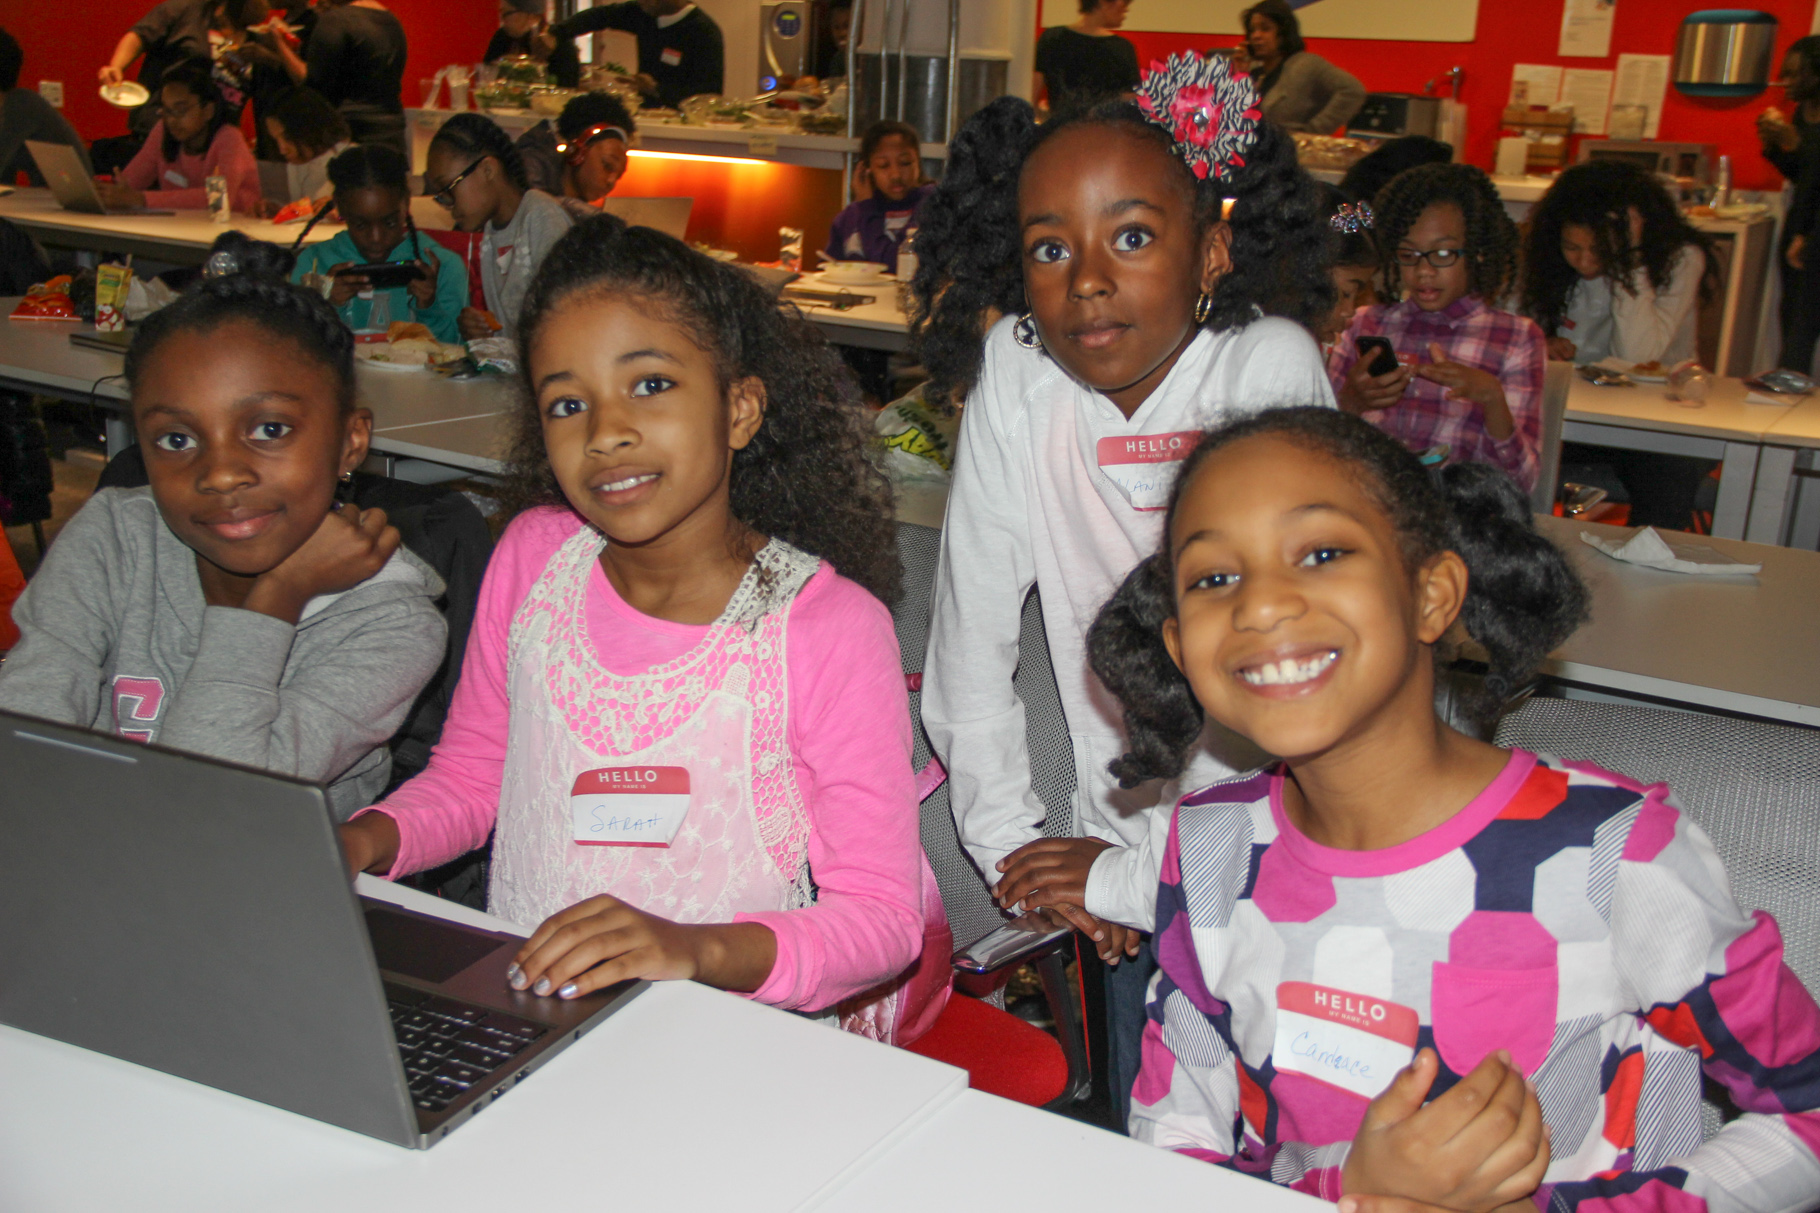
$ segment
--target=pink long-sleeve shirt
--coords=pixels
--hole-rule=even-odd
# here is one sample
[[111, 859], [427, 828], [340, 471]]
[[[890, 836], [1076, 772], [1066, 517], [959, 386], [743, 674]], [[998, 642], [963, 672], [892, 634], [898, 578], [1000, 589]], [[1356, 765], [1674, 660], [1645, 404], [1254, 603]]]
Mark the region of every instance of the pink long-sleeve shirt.
[[[861, 993], [902, 972], [916, 959], [923, 942], [918, 817], [906, 689], [890, 614], [877, 599], [824, 564], [790, 605], [787, 625], [788, 742], [795, 776], [810, 812], [809, 865], [819, 891], [815, 907], [734, 916], [770, 927], [777, 939], [776, 964], [753, 998], [788, 1009], [820, 1009]], [[488, 565], [458, 687], [429, 767], [372, 810], [387, 813], [398, 823], [401, 847], [390, 878], [438, 865], [484, 843], [497, 818], [511, 707], [506, 659], [511, 620], [555, 552], [584, 524], [571, 510], [544, 508], [523, 515], [509, 526]], [[708, 627], [655, 620], [623, 601], [596, 561], [591, 570], [587, 604], [589, 634], [601, 662], [614, 673], [631, 674], [674, 659], [700, 642]]]
[[155, 125], [135, 157], [118, 175], [121, 182], [144, 193], [147, 207], [178, 209], [203, 209], [207, 207], [206, 177], [218, 173], [227, 179], [231, 208], [240, 215], [258, 215], [262, 198], [258, 166], [239, 128], [225, 125], [218, 130], [201, 156], [180, 149], [174, 161], [164, 158], [164, 129], [162, 121]]

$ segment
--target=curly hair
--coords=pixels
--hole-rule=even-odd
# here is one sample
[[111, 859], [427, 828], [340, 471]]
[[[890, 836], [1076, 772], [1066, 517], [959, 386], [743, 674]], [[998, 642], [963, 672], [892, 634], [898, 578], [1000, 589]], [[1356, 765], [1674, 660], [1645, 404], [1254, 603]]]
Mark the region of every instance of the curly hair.
[[1098, 615], [1087, 636], [1090, 667], [1123, 706], [1129, 751], [1109, 766], [1123, 787], [1179, 775], [1202, 726], [1204, 711], [1164, 646], [1160, 627], [1175, 612], [1174, 573], [1169, 547], [1176, 510], [1198, 470], [1212, 453], [1246, 438], [1271, 435], [1345, 465], [1395, 528], [1405, 569], [1412, 571], [1441, 551], [1455, 551], [1469, 567], [1469, 588], [1459, 617], [1468, 635], [1488, 651], [1489, 670], [1476, 711], [1489, 717], [1588, 616], [1588, 591], [1563, 554], [1534, 528], [1527, 496], [1501, 471], [1486, 464], [1461, 463], [1432, 474], [1399, 442], [1358, 417], [1327, 408], [1272, 409], [1210, 430], [1183, 464], [1169, 502], [1160, 549], [1136, 566]]
[[320, 294], [291, 283], [273, 273], [275, 266], [266, 258], [254, 270], [204, 280], [173, 302], [152, 313], [140, 325], [125, 357], [124, 374], [130, 390], [139, 380], [148, 359], [169, 338], [181, 332], [211, 332], [228, 322], [249, 322], [279, 340], [289, 342], [305, 356], [328, 369], [335, 380], [338, 405], [344, 417], [355, 409], [354, 341], [351, 331]]
[[[1571, 293], [1581, 278], [1561, 253], [1562, 230], [1569, 225], [1589, 228], [1606, 277], [1614, 288], [1636, 294], [1639, 273], [1658, 291], [1667, 288], [1682, 250], [1693, 247], [1705, 258], [1700, 291], [1702, 299], [1709, 298], [1719, 279], [1711, 241], [1683, 219], [1676, 204], [1654, 176], [1634, 165], [1610, 161], [1591, 161], [1565, 170], [1532, 210], [1524, 249], [1521, 291], [1522, 311], [1537, 321], [1547, 335], [1557, 331], [1563, 320]], [[1633, 245], [1629, 214], [1634, 209], [1642, 220], [1642, 239]]]
[[[991, 315], [1026, 311], [1017, 196], [1021, 168], [1041, 143], [1076, 125], [1090, 124], [1152, 140], [1168, 151], [1172, 137], [1128, 101], [1102, 102], [1058, 115], [1039, 127], [1029, 103], [1005, 96], [976, 112], [954, 137], [942, 181], [918, 211], [918, 269], [912, 284], [911, 337], [931, 378], [926, 394], [931, 401], [948, 405], [965, 396], [980, 370]], [[1312, 330], [1333, 304], [1333, 289], [1327, 273], [1327, 227], [1313, 180], [1297, 165], [1293, 138], [1276, 126], [1261, 121], [1258, 138], [1240, 171], [1226, 178], [1197, 180], [1172, 152], [1184, 186], [1194, 194], [1196, 222], [1204, 229], [1219, 221], [1229, 199], [1232, 269], [1216, 284], [1206, 327], [1223, 330], [1248, 324], [1260, 311], [1293, 319]]]
[[277, 122], [283, 129], [286, 139], [313, 158], [351, 139], [351, 132], [345, 118], [320, 92], [307, 86], [296, 86], [279, 92], [260, 114], [262, 120]]
[[530, 284], [519, 322], [525, 392], [513, 420], [514, 436], [505, 474], [505, 501], [513, 512], [539, 505], [569, 505], [547, 459], [531, 364], [539, 332], [556, 312], [583, 297], [626, 295], [667, 315], [713, 358], [722, 390], [748, 376], [763, 382], [768, 400], [762, 423], [750, 443], [731, 458], [731, 513], [749, 528], [821, 557], [889, 605], [901, 595], [901, 564], [897, 553], [890, 484], [867, 456], [871, 432], [852, 375], [819, 332], [793, 307], [775, 306], [755, 279], [734, 267], [718, 263], [667, 235], [602, 214], [579, 222], [552, 247]]
[[511, 136], [488, 116], [475, 112], [457, 113], [442, 124], [430, 141], [432, 149], [440, 145], [459, 156], [473, 158], [491, 157], [498, 161], [508, 181], [519, 190], [528, 190], [530, 185], [522, 155]]
[[1474, 166], [1456, 163], [1432, 163], [1408, 169], [1388, 182], [1377, 195], [1376, 228], [1382, 254], [1386, 296], [1391, 302], [1401, 298], [1399, 267], [1395, 259], [1396, 251], [1425, 208], [1448, 202], [1458, 207], [1465, 219], [1465, 242], [1468, 292], [1490, 302], [1501, 298], [1514, 279], [1519, 235], [1488, 175]]
[[597, 125], [612, 125], [624, 130], [629, 136], [636, 133], [635, 121], [624, 103], [610, 93], [583, 93], [569, 101], [559, 115], [556, 129], [562, 141], [572, 140], [591, 127]]

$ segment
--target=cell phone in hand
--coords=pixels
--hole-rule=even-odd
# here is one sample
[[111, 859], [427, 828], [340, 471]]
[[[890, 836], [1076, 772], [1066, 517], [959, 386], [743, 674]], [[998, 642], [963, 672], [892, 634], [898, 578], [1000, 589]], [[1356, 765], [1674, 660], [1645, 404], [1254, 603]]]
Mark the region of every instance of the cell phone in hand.
[[1055, 939], [1070, 934], [1071, 927], [1054, 928], [1038, 914], [1026, 914], [994, 930], [960, 951], [953, 958], [954, 965], [966, 971], [977, 973], [991, 972], [1023, 954], [1038, 950]]
[[422, 267], [413, 261], [387, 261], [346, 266], [335, 271], [335, 276], [357, 276], [365, 278], [370, 286], [379, 289], [391, 289], [405, 286], [411, 282], [426, 277]]
[[1361, 362], [1369, 356], [1371, 360], [1367, 366], [1368, 373], [1374, 377], [1388, 374], [1398, 369], [1399, 363], [1393, 346], [1389, 338], [1381, 336], [1361, 336], [1356, 339], [1355, 343]]

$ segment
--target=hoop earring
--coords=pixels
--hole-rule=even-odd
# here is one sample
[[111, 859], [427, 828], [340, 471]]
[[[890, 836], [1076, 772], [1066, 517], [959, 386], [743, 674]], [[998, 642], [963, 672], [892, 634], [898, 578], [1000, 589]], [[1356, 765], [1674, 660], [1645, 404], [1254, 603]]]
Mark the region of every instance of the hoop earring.
[[353, 474], [350, 470], [342, 473], [338, 479], [334, 495], [334, 505], [337, 510], [344, 505], [352, 504], [354, 487], [353, 482]]
[[1035, 350], [1043, 348], [1042, 340], [1036, 328], [1032, 313], [1026, 312], [1016, 321], [1013, 331], [1013, 338], [1017, 345], [1028, 350]]
[[1194, 311], [1194, 321], [1197, 326], [1205, 324], [1213, 309], [1213, 299], [1209, 293], [1202, 292], [1197, 299]]

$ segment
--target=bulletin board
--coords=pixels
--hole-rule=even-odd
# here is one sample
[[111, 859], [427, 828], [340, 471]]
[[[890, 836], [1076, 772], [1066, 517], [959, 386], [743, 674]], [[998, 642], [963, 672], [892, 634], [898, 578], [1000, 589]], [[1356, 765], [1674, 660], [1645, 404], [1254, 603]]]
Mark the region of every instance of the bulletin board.
[[[1318, 0], [1298, 5], [1293, 1], [1304, 36], [1405, 41], [1469, 42], [1475, 39], [1479, 0]], [[1130, 31], [1157, 31], [1235, 35], [1242, 32], [1238, 15], [1255, 0], [1137, 0], [1130, 7], [1123, 29]], [[1043, 0], [1042, 26], [1069, 24], [1080, 17], [1078, 0]]]

